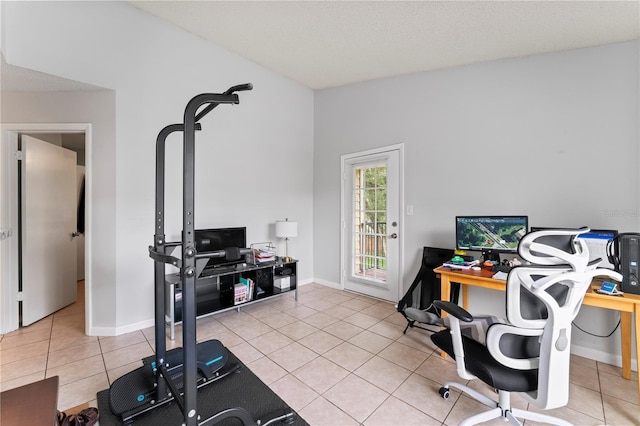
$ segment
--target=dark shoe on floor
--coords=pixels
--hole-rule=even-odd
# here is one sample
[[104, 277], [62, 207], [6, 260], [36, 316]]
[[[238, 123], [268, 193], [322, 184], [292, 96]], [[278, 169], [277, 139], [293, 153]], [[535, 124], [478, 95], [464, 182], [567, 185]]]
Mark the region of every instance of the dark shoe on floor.
[[98, 408], [92, 407], [88, 407], [90, 408], [83, 409], [80, 413], [69, 416], [64, 420], [68, 422], [61, 425], [65, 426], [91, 426], [95, 425], [99, 418]]
[[69, 426], [69, 419], [66, 413], [58, 411], [57, 414], [57, 426]]

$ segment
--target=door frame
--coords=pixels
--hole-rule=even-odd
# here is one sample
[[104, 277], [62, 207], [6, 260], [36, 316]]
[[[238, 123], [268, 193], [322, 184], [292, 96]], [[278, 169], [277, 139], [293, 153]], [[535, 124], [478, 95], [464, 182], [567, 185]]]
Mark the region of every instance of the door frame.
[[19, 329], [19, 314], [17, 301], [18, 283], [18, 272], [19, 268], [17, 255], [19, 246], [17, 237], [18, 221], [18, 175], [17, 171], [18, 165], [15, 159], [16, 146], [9, 146], [9, 134], [29, 133], [33, 134], [44, 133], [84, 133], [85, 137], [85, 276], [85, 330], [91, 330], [92, 306], [91, 301], [92, 265], [92, 239], [91, 235], [92, 223], [92, 125], [88, 123], [1, 123], [2, 134], [0, 152], [0, 175], [1, 189], [3, 193], [3, 201], [0, 213], [3, 223], [3, 227], [11, 230], [14, 235], [3, 242], [3, 249], [0, 253], [0, 267], [2, 271], [2, 282], [0, 286], [0, 306], [2, 313], [0, 317], [0, 333], [5, 333]]
[[398, 249], [398, 276], [396, 277], [398, 284], [398, 301], [402, 297], [404, 289], [402, 284], [402, 280], [404, 269], [404, 205], [404, 143], [392, 145], [349, 154], [341, 155], [341, 170], [340, 189], [341, 193], [340, 214], [340, 287], [343, 291], [345, 288], [346, 275], [349, 267], [345, 261], [347, 246], [347, 238], [350, 238], [350, 233], [346, 228], [347, 222], [345, 216], [346, 195], [345, 190], [344, 180], [349, 169], [349, 163], [355, 158], [381, 154], [385, 152], [396, 150], [398, 151], [398, 189], [399, 217], [398, 236], [399, 240]]

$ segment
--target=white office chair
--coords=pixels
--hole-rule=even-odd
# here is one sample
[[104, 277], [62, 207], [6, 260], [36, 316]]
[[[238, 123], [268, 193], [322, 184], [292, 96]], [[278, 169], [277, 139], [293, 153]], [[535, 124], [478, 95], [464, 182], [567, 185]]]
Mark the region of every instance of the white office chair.
[[601, 275], [620, 281], [621, 275], [608, 269], [597, 269], [600, 260], [590, 262], [586, 243], [575, 236], [588, 231], [588, 228], [537, 231], [525, 235], [518, 246], [519, 255], [525, 260], [534, 264], [513, 268], [508, 275], [506, 293], [507, 321], [488, 325], [485, 344], [461, 333], [460, 321], [467, 323], [473, 321], [473, 316], [460, 307], [449, 302], [435, 301], [438, 307], [449, 313], [450, 327], [431, 336], [434, 343], [455, 359], [459, 376], [464, 379], [479, 379], [498, 391], [498, 400], [495, 401], [464, 385], [451, 382], [445, 384], [439, 391], [447, 399], [450, 386], [461, 390], [492, 409], [465, 419], [460, 425], [471, 425], [502, 417], [516, 425], [522, 425], [516, 417], [560, 425], [571, 425], [564, 420], [544, 414], [513, 408], [510, 401], [511, 393], [516, 391], [532, 404], [542, 409], [552, 409], [567, 405], [569, 394], [569, 379], [571, 324], [579, 310], [584, 296], [594, 277]]

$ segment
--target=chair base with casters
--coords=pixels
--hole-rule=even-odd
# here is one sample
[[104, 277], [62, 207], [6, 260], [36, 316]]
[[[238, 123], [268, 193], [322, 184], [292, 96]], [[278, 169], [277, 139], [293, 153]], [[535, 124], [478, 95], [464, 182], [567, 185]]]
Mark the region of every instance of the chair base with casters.
[[562, 419], [544, 414], [516, 408], [511, 406], [511, 393], [498, 390], [498, 401], [494, 400], [475, 390], [465, 385], [455, 382], [447, 382], [439, 390], [440, 395], [445, 399], [449, 398], [450, 388], [455, 388], [467, 394], [479, 402], [492, 409], [477, 414], [466, 419], [459, 423], [459, 426], [469, 426], [474, 425], [498, 418], [502, 418], [514, 425], [523, 426], [518, 418], [549, 424], [568, 426], [572, 426], [572, 424]]

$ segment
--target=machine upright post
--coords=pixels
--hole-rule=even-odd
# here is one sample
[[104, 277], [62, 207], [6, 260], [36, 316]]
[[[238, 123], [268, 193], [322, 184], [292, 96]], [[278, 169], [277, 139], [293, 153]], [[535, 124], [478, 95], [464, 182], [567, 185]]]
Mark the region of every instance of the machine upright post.
[[[154, 245], [155, 251], [166, 255], [166, 239], [164, 225], [165, 208], [164, 203], [165, 153], [166, 139], [171, 133], [184, 130], [184, 124], [174, 124], [165, 127], [159, 132], [156, 142], [156, 161], [155, 202]], [[156, 359], [156, 368], [164, 363], [166, 356], [165, 323], [165, 306], [166, 302], [165, 291], [165, 264], [156, 260], [154, 267], [155, 323]], [[157, 388], [157, 400], [167, 398], [166, 381], [160, 375], [160, 370], [157, 370], [155, 381]]]
[[[197, 253], [195, 248], [194, 227], [195, 217], [194, 213], [195, 151], [195, 138], [196, 116], [197, 111], [202, 105], [207, 104], [208, 112], [220, 103], [239, 103], [238, 96], [234, 94], [200, 94], [190, 100], [185, 109], [184, 118], [183, 167], [183, 233], [182, 237], [183, 263], [181, 274], [182, 281], [183, 321], [183, 368], [184, 414], [186, 426], [194, 426], [198, 425], [197, 394], [197, 368], [196, 335], [195, 263]], [[204, 115], [200, 113], [198, 118]]]
[[184, 417], [186, 426], [195, 426], [198, 422], [197, 404], [196, 361], [196, 321], [195, 298], [195, 256], [194, 231], [194, 197], [195, 133], [195, 114], [190, 112], [189, 103], [185, 111], [184, 118], [185, 127], [184, 131], [183, 162], [183, 233], [182, 237], [183, 263], [182, 273], [183, 293], [183, 351]]

